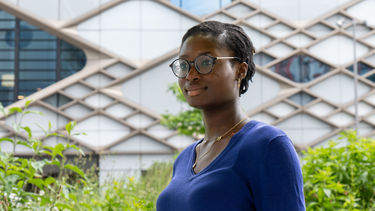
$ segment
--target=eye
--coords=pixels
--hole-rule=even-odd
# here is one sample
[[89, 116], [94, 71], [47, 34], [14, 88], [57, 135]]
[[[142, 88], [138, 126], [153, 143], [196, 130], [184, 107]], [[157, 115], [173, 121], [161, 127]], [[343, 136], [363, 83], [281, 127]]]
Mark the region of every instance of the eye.
[[184, 61], [180, 61], [179, 64], [179, 66], [181, 70], [185, 70], [189, 68], [188, 65], [188, 63]]
[[201, 69], [202, 68], [207, 68], [212, 66], [213, 65], [213, 61], [212, 58], [211, 58], [207, 56], [202, 56], [198, 58], [198, 63]]

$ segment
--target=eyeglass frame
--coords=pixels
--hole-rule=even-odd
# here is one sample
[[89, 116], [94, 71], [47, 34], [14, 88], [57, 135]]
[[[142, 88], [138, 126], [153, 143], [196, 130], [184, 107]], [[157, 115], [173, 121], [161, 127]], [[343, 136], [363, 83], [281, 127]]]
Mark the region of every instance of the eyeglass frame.
[[[215, 64], [216, 64], [217, 60], [232, 59], [236, 59], [239, 61], [241, 61], [242, 60], [238, 57], [217, 57], [209, 55], [203, 55], [205, 54], [197, 56], [193, 61], [186, 60], [188, 59], [178, 58], [176, 59], [172, 61], [172, 62], [169, 66], [172, 70], [172, 71], [177, 78], [181, 79], [186, 78], [186, 77], [190, 71], [192, 66], [194, 66], [197, 72], [201, 74], [207, 74], [211, 73], [213, 69]], [[211, 68], [209, 72], [205, 73], [201, 73], [198, 67], [197, 66], [196, 62], [197, 58], [198, 58], [202, 56], [206, 56], [211, 58], [212, 60], [213, 58], [213, 63]], [[173, 64], [178, 60], [182, 60], [186, 61], [189, 67], [187, 72], [185, 76], [181, 77], [176, 75], [175, 71], [173, 69]]]

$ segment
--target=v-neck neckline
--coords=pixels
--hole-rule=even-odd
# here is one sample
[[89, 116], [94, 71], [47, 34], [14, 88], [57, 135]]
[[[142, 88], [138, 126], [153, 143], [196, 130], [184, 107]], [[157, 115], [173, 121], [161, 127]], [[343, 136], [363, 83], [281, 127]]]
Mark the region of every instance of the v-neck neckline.
[[237, 136], [243, 135], [241, 134], [244, 133], [245, 129], [250, 127], [255, 121], [253, 120], [251, 120], [245, 124], [240, 130], [231, 137], [227, 145], [219, 154], [215, 159], [210, 162], [207, 166], [197, 173], [195, 173], [192, 167], [193, 166], [196, 159], [196, 147], [197, 147], [199, 143], [201, 143], [204, 139], [197, 141], [192, 149], [193, 150], [190, 162], [188, 166], [190, 170], [191, 177], [195, 177], [200, 175], [204, 173], [210, 169], [215, 163], [229, 151], [232, 146], [232, 145], [236, 143], [236, 142], [232, 140], [238, 137]]

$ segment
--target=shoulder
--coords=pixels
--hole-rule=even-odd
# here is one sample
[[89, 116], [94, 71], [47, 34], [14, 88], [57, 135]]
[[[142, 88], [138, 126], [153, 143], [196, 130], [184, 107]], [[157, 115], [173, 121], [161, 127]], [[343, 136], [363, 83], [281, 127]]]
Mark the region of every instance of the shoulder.
[[285, 141], [290, 141], [289, 137], [280, 129], [274, 126], [261, 122], [253, 120], [247, 124], [246, 127], [240, 136], [241, 142], [244, 146], [245, 147], [253, 147], [251, 148], [258, 147], [266, 147], [272, 142], [277, 139], [281, 139]]
[[285, 147], [289, 148], [289, 149], [293, 148], [293, 144], [287, 135], [280, 129], [268, 124], [261, 122], [253, 120], [247, 124], [241, 133], [237, 135], [237, 141], [240, 143], [237, 145], [238, 153], [238, 161], [252, 163], [252, 165], [259, 165], [263, 163], [266, 158], [266, 156], [270, 154], [269, 150], [273, 151], [274, 148], [282, 147], [285, 151]]

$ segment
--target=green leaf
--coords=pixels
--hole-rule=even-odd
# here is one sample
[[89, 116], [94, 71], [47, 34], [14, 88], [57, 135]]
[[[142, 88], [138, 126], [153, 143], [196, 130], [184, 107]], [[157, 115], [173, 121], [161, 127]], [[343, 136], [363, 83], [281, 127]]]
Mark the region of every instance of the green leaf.
[[20, 127], [27, 132], [28, 136], [28, 138], [32, 138], [32, 134], [31, 129], [27, 126], [23, 127]]
[[5, 138], [0, 138], [0, 142], [4, 141], [8, 141], [9, 142], [14, 143], [14, 140], [10, 138], [4, 137]]
[[67, 144], [66, 146], [66, 150], [68, 148], [72, 148], [76, 150], [82, 155], [86, 154], [81, 150], [83, 149], [81, 149], [75, 145], [71, 144]]
[[28, 108], [28, 107], [32, 101], [33, 100], [27, 100], [25, 103], [24, 109], [25, 107], [25, 109]]
[[48, 131], [49, 133], [52, 129], [52, 124], [50, 120], [48, 123]]
[[32, 149], [32, 147], [28, 142], [21, 140], [17, 142], [17, 145], [22, 145], [27, 147], [28, 148]]
[[19, 107], [13, 107], [9, 109], [9, 113], [11, 114], [15, 113], [19, 112], [17, 113], [22, 113], [22, 109]]
[[72, 122], [68, 122], [65, 127], [65, 128], [69, 135], [71, 135], [72, 130], [73, 130], [76, 125], [76, 121], [70, 121]]
[[42, 179], [38, 178], [30, 178], [28, 182], [35, 185], [40, 189], [43, 190], [44, 182]]
[[52, 177], [47, 177], [49, 178], [45, 179], [45, 181], [44, 181], [46, 185], [49, 185], [56, 182], [56, 180]]
[[83, 171], [76, 166], [69, 164], [68, 164], [64, 166], [64, 168], [69, 169], [80, 175], [81, 177], [85, 178], [85, 175]]
[[17, 184], [18, 188], [23, 188], [24, 182], [24, 180], [20, 180]]

